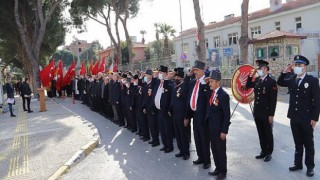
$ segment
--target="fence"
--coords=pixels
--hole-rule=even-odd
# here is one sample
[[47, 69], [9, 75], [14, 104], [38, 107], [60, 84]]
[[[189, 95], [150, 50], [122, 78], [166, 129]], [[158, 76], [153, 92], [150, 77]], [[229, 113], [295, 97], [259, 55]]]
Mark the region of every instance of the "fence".
[[152, 69], [154, 68], [158, 68], [161, 66], [159, 65], [164, 65], [171, 69], [175, 68], [175, 63], [170, 61], [172, 60], [160, 59], [149, 59], [151, 60], [144, 61], [140, 61], [137, 63], [130, 64], [126, 63], [126, 64], [119, 65], [119, 69], [125, 71], [129, 70], [132, 71], [138, 70], [140, 71], [144, 71], [148, 68]]

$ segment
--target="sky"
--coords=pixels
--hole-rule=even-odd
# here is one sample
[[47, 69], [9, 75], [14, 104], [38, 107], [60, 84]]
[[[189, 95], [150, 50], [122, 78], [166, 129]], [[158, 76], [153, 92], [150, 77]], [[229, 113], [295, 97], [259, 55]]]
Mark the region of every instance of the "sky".
[[[128, 20], [128, 28], [130, 36], [137, 36], [137, 41], [141, 42], [142, 37], [139, 30], [144, 30], [148, 32], [145, 36], [146, 42], [150, 42], [155, 40], [155, 32], [154, 23], [165, 23], [172, 26], [177, 31], [176, 36], [178, 36], [180, 31], [180, 21], [179, 0], [154, 0], [151, 2], [147, 0], [141, 0], [139, 14], [134, 18]], [[206, 25], [210, 22], [223, 20], [225, 15], [234, 14], [239, 17], [241, 13], [241, 6], [242, 0], [200, 0], [200, 7], [204, 22]], [[75, 28], [67, 35], [65, 41], [66, 45], [69, 45], [74, 39], [74, 37], [81, 40], [86, 40], [90, 42], [97, 40], [102, 44], [104, 48], [110, 46], [110, 39], [104, 26], [92, 20], [86, 21], [87, 27], [87, 32], [78, 34]], [[196, 23], [194, 13], [193, 4], [193, 0], [181, 0], [182, 18], [182, 30], [186, 30], [191, 28], [196, 27]], [[269, 7], [269, 0], [251, 0], [249, 6], [249, 13], [252, 12]], [[125, 40], [123, 31], [120, 31], [121, 39]], [[65, 16], [69, 16], [66, 12]], [[123, 28], [120, 25], [120, 30]]]

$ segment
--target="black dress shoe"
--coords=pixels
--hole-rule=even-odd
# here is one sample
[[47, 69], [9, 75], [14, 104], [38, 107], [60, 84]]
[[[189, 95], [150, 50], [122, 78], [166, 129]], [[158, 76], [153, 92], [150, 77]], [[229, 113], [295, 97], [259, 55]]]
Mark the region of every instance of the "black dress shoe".
[[307, 169], [306, 175], [309, 177], [313, 177], [314, 176], [314, 172], [313, 169], [309, 168], [311, 169]]
[[197, 164], [203, 164], [204, 162], [202, 160], [198, 159], [195, 161], [193, 161], [193, 164], [199, 165]]
[[147, 143], [152, 144], [153, 144], [153, 141], [150, 141]]
[[156, 147], [160, 145], [160, 143], [158, 141], [157, 143], [153, 143], [152, 146], [152, 147]]
[[176, 154], [175, 153], [175, 157], [182, 157], [184, 155], [180, 152]]
[[219, 172], [216, 168], [214, 171], [210, 172], [207, 173], [212, 176], [216, 176], [219, 175]]
[[138, 135], [141, 135], [141, 133], [139, 132], [135, 133]]
[[293, 171], [302, 170], [303, 169], [302, 166], [299, 166], [295, 165], [291, 167], [289, 167], [289, 171]]
[[143, 138], [144, 143], [145, 142], [150, 140], [150, 138]]
[[164, 146], [160, 149], [160, 151], [164, 151], [168, 148]]
[[24, 109], [24, 111], [29, 111], [26, 109]]
[[209, 162], [208, 164], [204, 164], [203, 167], [203, 169], [207, 169], [211, 167], [211, 164]]
[[124, 128], [128, 128], [127, 124], [125, 127], [124, 125]]
[[190, 155], [184, 155], [183, 158], [183, 160], [188, 160], [190, 157]]
[[271, 155], [267, 155], [264, 159], [264, 162], [267, 162], [271, 160], [272, 158], [272, 156]]
[[17, 116], [13, 114], [11, 115], [9, 116], [11, 117], [15, 117]]
[[266, 157], [266, 154], [262, 153], [261, 154], [256, 156], [255, 158], [258, 159], [262, 159]]
[[133, 133], [137, 132], [137, 130], [131, 130], [132, 134]]
[[226, 178], [226, 174], [221, 174], [221, 173], [217, 176], [216, 180], [222, 180]]
[[28, 110], [28, 113], [32, 113], [33, 111], [32, 110]]
[[167, 153], [173, 152], [174, 148], [167, 148], [167, 150], [166, 148], [164, 152]]

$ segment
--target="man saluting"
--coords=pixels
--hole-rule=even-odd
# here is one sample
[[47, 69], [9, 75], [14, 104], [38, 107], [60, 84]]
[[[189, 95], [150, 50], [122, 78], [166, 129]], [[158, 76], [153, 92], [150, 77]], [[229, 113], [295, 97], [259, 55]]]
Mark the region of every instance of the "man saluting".
[[[294, 166], [288, 168], [291, 171], [295, 171], [299, 170], [303, 168], [302, 164], [302, 160], [304, 147], [306, 152], [305, 161], [307, 168], [306, 175], [310, 177], [314, 176], [314, 156], [315, 152], [314, 148], [313, 133], [314, 128], [319, 118], [320, 100], [320, 95], [319, 80], [316, 78], [311, 76], [306, 73], [306, 69], [309, 64], [309, 60], [305, 57], [300, 55], [294, 56], [294, 63], [286, 68], [281, 75], [278, 80], [278, 85], [284, 87], [288, 87], [290, 90], [290, 100], [289, 104], [288, 117], [290, 121], [291, 128], [295, 145], [295, 153]], [[293, 68], [295, 75], [288, 79], [285, 79], [287, 75]]]
[[249, 88], [254, 88], [255, 99], [254, 104], [254, 108], [253, 113], [255, 122], [257, 129], [260, 142], [261, 152], [260, 154], [256, 156], [256, 159], [264, 159], [265, 162], [271, 161], [274, 144], [273, 135], [272, 129], [273, 119], [275, 112], [277, 100], [277, 85], [275, 80], [270, 77], [269, 72], [268, 62], [263, 60], [257, 60], [256, 62], [258, 66], [257, 71], [259, 77], [253, 83], [252, 79], [253, 73], [248, 77], [246, 87]]

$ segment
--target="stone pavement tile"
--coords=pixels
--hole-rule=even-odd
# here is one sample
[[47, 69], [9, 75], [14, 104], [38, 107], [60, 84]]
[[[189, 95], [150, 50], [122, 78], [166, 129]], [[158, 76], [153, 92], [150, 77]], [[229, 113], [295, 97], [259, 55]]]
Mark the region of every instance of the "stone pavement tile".
[[34, 112], [32, 113], [27, 113], [21, 110], [21, 100], [17, 99], [17, 106], [19, 110], [16, 111], [17, 117], [10, 119], [0, 120], [0, 144], [0, 179], [46, 179], [51, 175], [83, 146], [89, 142], [92, 138], [93, 132], [90, 127], [83, 123], [81, 118], [60, 105], [48, 99], [46, 102], [47, 107], [47, 111], [43, 112], [39, 112], [39, 102], [37, 101], [31, 103], [31, 107]]

